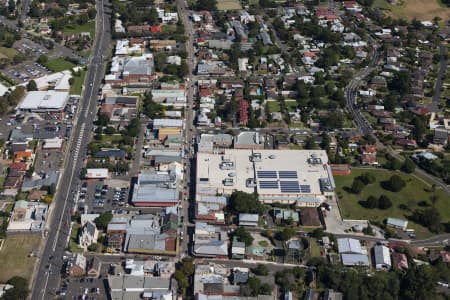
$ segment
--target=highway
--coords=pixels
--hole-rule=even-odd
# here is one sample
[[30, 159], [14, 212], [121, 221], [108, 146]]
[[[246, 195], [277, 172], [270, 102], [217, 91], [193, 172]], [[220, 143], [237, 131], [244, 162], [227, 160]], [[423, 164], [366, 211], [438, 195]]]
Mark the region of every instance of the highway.
[[103, 58], [107, 56], [111, 39], [110, 34], [110, 11], [105, 11], [104, 3], [108, 0], [98, 0], [96, 4], [97, 8], [96, 33], [96, 38], [93, 50], [89, 59], [89, 66], [86, 77], [84, 89], [71, 138], [68, 143], [62, 172], [50, 217], [47, 223], [47, 235], [44, 248], [40, 252], [37, 271], [37, 276], [32, 289], [31, 299], [36, 300], [53, 299], [59, 286], [61, 276], [60, 273], [63, 262], [62, 258], [66, 249], [67, 243], [70, 233], [70, 212], [72, 205], [74, 193], [79, 185], [80, 172], [83, 166], [83, 161], [93, 128], [93, 120], [96, 113], [97, 93], [104, 75], [105, 63]]

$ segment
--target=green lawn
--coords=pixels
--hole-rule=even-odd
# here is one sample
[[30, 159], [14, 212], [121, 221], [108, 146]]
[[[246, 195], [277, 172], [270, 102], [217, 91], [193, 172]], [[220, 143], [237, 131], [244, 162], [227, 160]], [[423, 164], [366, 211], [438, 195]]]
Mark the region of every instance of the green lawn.
[[321, 255], [320, 248], [316, 239], [312, 238], [310, 240], [310, 253], [311, 257], [321, 257]]
[[64, 33], [67, 34], [73, 33], [90, 32], [90, 36], [91, 40], [94, 40], [95, 36], [95, 21], [91, 21], [82, 25], [74, 24], [67, 25], [64, 29]]
[[81, 95], [82, 85], [83, 85], [86, 73], [86, 71], [81, 69], [80, 76], [74, 76], [74, 82], [70, 89], [70, 93], [73, 94], [77, 95]]
[[[444, 191], [438, 189], [433, 193], [428, 191], [431, 185], [412, 175], [400, 172], [396, 172], [380, 169], [370, 169], [364, 170], [358, 169], [354, 169], [352, 174], [347, 176], [335, 176], [336, 188], [339, 198], [339, 204], [343, 219], [365, 219], [382, 222], [388, 217], [395, 217], [405, 219], [410, 215], [414, 209], [420, 209], [419, 203], [424, 201], [431, 205], [430, 196], [435, 195], [439, 198], [435, 207], [440, 211], [442, 218], [442, 222], [446, 222], [450, 220], [450, 199]], [[369, 172], [375, 175], [376, 182], [365, 187], [359, 195], [347, 192], [346, 187], [350, 187], [355, 177], [365, 172]], [[371, 195], [378, 197], [383, 194], [389, 197], [394, 204], [390, 209], [384, 210], [364, 208], [359, 202], [364, 201]], [[380, 182], [388, 180], [394, 174], [400, 175], [407, 184], [400, 192], [395, 193], [382, 188]], [[430, 234], [427, 229], [410, 221], [408, 227], [416, 229], [416, 234], [418, 238], [424, 237]], [[409, 209], [403, 209], [398, 206], [403, 204]]]
[[77, 223], [73, 223], [71, 234], [69, 242], [69, 247], [68, 245], [69, 251], [79, 253], [79, 252], [83, 252], [83, 249], [78, 246], [78, 232], [81, 226], [81, 225]]
[[19, 276], [29, 280], [33, 270], [36, 259], [37, 256], [29, 257], [30, 252], [37, 253], [41, 239], [40, 235], [25, 234], [23, 235], [11, 235], [6, 238], [5, 243], [0, 253], [0, 282], [5, 282], [13, 276]]
[[17, 55], [19, 53], [16, 49], [12, 48], [0, 47], [0, 58], [6, 57], [10, 59], [13, 59], [15, 55]]
[[269, 111], [269, 113], [274, 112], [279, 112], [280, 110], [280, 105], [278, 101], [268, 101], [267, 103], [267, 107]]
[[54, 72], [59, 72], [65, 70], [69, 70], [76, 66], [72, 63], [62, 58], [56, 58], [48, 61], [44, 64], [48, 69]]
[[286, 106], [288, 110], [288, 112], [295, 112], [298, 106], [297, 102], [294, 100], [292, 101], [285, 101]]

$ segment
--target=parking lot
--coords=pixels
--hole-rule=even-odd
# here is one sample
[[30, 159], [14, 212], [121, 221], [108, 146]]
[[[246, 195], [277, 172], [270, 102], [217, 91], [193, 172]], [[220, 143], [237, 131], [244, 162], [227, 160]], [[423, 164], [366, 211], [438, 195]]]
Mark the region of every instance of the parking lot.
[[[62, 138], [70, 137], [73, 120], [78, 104], [79, 99], [75, 97], [71, 97], [65, 109], [63, 114], [57, 113], [53, 114], [21, 113], [12, 114], [9, 116], [5, 116], [3, 120], [0, 119], [0, 135], [7, 138], [12, 129], [20, 130], [24, 134], [28, 134], [39, 135], [39, 138], [46, 138], [54, 136], [54, 137], [58, 136]], [[44, 136], [48, 135], [48, 137]]]
[[[76, 299], [95, 300], [106, 299], [105, 295], [107, 295], [106, 288], [106, 279], [102, 276], [99, 278], [67, 278], [63, 280], [60, 291], [59, 292], [61, 299]], [[102, 273], [106, 273], [103, 269], [110, 267], [102, 265]]]
[[35, 62], [28, 62], [8, 67], [1, 71], [5, 74], [5, 75], [13, 79], [18, 83], [22, 83], [30, 80], [38, 78], [51, 73], [47, 68]]
[[119, 211], [128, 206], [129, 192], [129, 187], [108, 186], [104, 181], [93, 180], [83, 181], [78, 192], [78, 208], [80, 212], [84, 212], [86, 208], [88, 213], [100, 213], [113, 210]]

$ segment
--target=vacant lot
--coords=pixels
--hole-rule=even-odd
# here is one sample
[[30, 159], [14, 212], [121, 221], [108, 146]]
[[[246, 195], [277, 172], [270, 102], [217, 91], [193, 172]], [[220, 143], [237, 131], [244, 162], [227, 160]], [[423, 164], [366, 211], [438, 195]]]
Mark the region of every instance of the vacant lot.
[[447, 19], [450, 13], [450, 9], [441, 5], [437, 0], [422, 1], [424, 0], [407, 0], [401, 1], [397, 4], [392, 5], [387, 2], [387, 0], [376, 0], [373, 6], [381, 8], [386, 14], [396, 18], [401, 18], [409, 20], [416, 18], [420, 20], [427, 20], [432, 21], [434, 17], [438, 16], [443, 19]]
[[90, 36], [91, 40], [94, 40], [95, 34], [95, 23], [93, 20], [82, 25], [74, 24], [67, 25], [64, 29], [64, 33], [67, 34], [74, 34], [84, 32], [90, 32]]
[[219, 0], [217, 4], [217, 9], [220, 10], [224, 11], [225, 10], [238, 10], [242, 9], [242, 8], [238, 0]]
[[54, 72], [59, 72], [64, 70], [68, 70], [72, 69], [75, 65], [72, 63], [62, 58], [55, 58], [57, 59], [52, 59], [45, 63], [44, 65], [50, 70]]
[[[436, 207], [440, 212], [442, 217], [442, 221], [446, 222], [450, 220], [450, 200], [446, 193], [439, 189], [434, 192], [430, 192], [430, 186], [414, 176], [405, 173], [374, 169], [360, 170], [362, 169], [354, 169], [352, 174], [348, 176], [336, 176], [335, 178], [341, 211], [343, 219], [364, 219], [382, 222], [388, 217], [395, 217], [405, 219], [412, 214], [413, 209], [419, 209], [425, 204], [431, 206], [430, 196], [434, 195], [438, 197]], [[376, 178], [376, 182], [372, 184], [367, 185], [359, 195], [348, 192], [347, 188], [351, 186], [355, 177], [359, 176], [366, 172], [371, 172]], [[371, 195], [377, 197], [384, 195], [388, 196], [393, 203], [392, 207], [386, 210], [364, 208], [360, 203], [366, 200]], [[400, 175], [406, 183], [406, 187], [396, 193], [382, 189], [381, 182], [388, 180], [394, 174]], [[416, 235], [419, 238], [430, 234], [427, 229], [410, 221], [408, 227], [416, 229]]]
[[16, 49], [12, 48], [0, 47], [0, 58], [6, 58], [13, 59], [16, 54], [17, 56], [18, 52]]
[[41, 235], [32, 235], [28, 234], [26, 235], [14, 235], [6, 237], [5, 243], [0, 253], [0, 282], [5, 282], [10, 278], [14, 276], [20, 276], [29, 279], [32, 273], [36, 259], [36, 257], [28, 257], [31, 251], [37, 252], [41, 238]]

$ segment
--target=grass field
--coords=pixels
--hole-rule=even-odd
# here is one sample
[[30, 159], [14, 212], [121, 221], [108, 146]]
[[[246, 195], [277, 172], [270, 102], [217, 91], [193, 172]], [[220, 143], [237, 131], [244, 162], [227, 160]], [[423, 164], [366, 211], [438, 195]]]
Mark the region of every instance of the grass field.
[[444, 6], [437, 0], [424, 1], [422, 0], [405, 0], [401, 1], [397, 4], [392, 5], [387, 2], [387, 0], [375, 0], [374, 4], [373, 6], [381, 9], [387, 14], [395, 18], [401, 18], [409, 20], [416, 18], [420, 20], [427, 20], [432, 21], [434, 17], [438, 16], [443, 19], [447, 19], [450, 14], [450, 8]]
[[64, 29], [64, 33], [66, 34], [86, 32], [90, 32], [90, 36], [91, 40], [94, 40], [95, 36], [95, 23], [93, 20], [82, 25], [67, 25]]
[[[395, 217], [405, 219], [411, 215], [412, 210], [420, 208], [419, 203], [425, 201], [431, 206], [430, 196], [435, 195], [439, 198], [435, 206], [440, 212], [442, 217], [442, 221], [446, 222], [450, 220], [450, 200], [445, 192], [439, 189], [433, 193], [428, 191], [431, 185], [416, 177], [408, 174], [378, 169], [370, 169], [364, 170], [358, 169], [354, 169], [352, 174], [347, 176], [335, 176], [335, 180], [337, 188], [336, 190], [339, 196], [339, 204], [343, 219], [364, 219], [382, 222], [388, 217]], [[365, 172], [369, 172], [375, 175], [376, 182], [365, 187], [359, 195], [347, 192], [345, 187], [350, 187], [355, 177], [359, 176]], [[377, 197], [381, 195], [386, 195], [391, 199], [393, 206], [387, 210], [371, 209], [364, 208], [359, 202], [367, 200], [370, 195]], [[400, 192], [396, 193], [382, 189], [380, 182], [387, 180], [394, 174], [400, 175], [407, 184]], [[423, 237], [430, 234], [427, 229], [410, 221], [408, 227], [416, 229], [416, 234], [418, 238]], [[404, 205], [409, 209], [403, 209], [398, 206]]]
[[74, 82], [70, 89], [70, 93], [72, 94], [79, 95], [81, 94], [82, 86], [85, 78], [86, 72], [85, 70], [81, 70], [81, 75], [79, 76], [74, 76]]
[[267, 107], [269, 111], [269, 113], [274, 112], [279, 112], [280, 110], [280, 105], [278, 101], [268, 101], [267, 103]]
[[8, 236], [2, 249], [0, 252], [0, 282], [5, 282], [10, 278], [14, 276], [20, 276], [29, 280], [32, 273], [36, 257], [27, 257], [31, 251], [37, 252], [41, 238], [41, 235], [33, 235], [27, 234], [25, 235], [16, 235]]
[[72, 69], [75, 65], [72, 63], [63, 59], [64, 58], [57, 58], [49, 60], [44, 64], [49, 70], [50, 70], [54, 72], [60, 72], [60, 71]]
[[73, 223], [71, 234], [68, 247], [69, 249], [69, 251], [77, 253], [83, 252], [83, 249], [79, 247], [78, 242], [78, 232], [81, 226], [81, 225], [77, 223]]
[[6, 58], [13, 59], [16, 54], [17, 56], [18, 52], [16, 49], [12, 48], [0, 47], [0, 58]]
[[290, 100], [285, 100], [285, 103], [288, 110], [288, 112], [295, 112], [298, 106], [297, 102], [294, 100], [288, 101]]
[[238, 0], [221, 0], [217, 2], [217, 9], [220, 10], [224, 11], [225, 10], [241, 10], [242, 8]]

